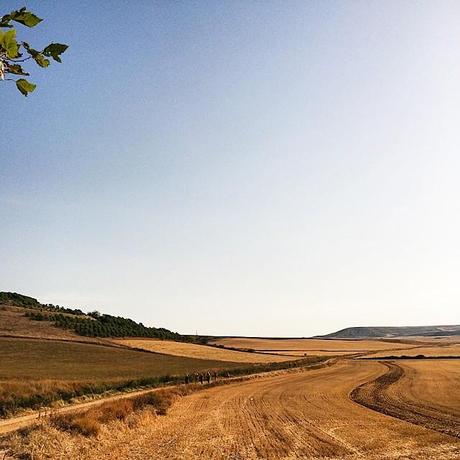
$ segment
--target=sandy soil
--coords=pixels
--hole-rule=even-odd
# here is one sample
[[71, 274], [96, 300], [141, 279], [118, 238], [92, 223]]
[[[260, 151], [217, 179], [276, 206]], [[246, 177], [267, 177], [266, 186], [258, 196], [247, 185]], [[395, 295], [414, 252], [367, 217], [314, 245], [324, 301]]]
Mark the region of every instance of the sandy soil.
[[206, 359], [222, 361], [249, 363], [258, 363], [277, 362], [291, 360], [294, 358], [287, 356], [267, 355], [256, 353], [249, 353], [223, 349], [202, 345], [187, 343], [149, 339], [117, 339], [112, 341], [126, 346], [143, 349], [160, 353], [192, 358]]

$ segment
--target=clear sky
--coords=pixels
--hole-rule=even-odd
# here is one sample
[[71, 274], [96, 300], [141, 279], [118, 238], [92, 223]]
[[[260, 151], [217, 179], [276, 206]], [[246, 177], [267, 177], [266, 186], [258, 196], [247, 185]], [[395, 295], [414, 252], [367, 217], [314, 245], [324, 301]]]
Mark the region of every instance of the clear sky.
[[[0, 131], [0, 289], [32, 295], [44, 302], [104, 311], [185, 333], [290, 336], [306, 336], [358, 325], [412, 325], [460, 323], [460, 3], [421, 1], [200, 1], [62, 1], [29, 1], [26, 5], [47, 20], [25, 35], [38, 47], [54, 40], [70, 44], [62, 64], [34, 70], [31, 79], [39, 85], [35, 93], [24, 99], [9, 83], [0, 83], [1, 126]], [[21, 1], [2, 1], [1, 13], [23, 5]]]

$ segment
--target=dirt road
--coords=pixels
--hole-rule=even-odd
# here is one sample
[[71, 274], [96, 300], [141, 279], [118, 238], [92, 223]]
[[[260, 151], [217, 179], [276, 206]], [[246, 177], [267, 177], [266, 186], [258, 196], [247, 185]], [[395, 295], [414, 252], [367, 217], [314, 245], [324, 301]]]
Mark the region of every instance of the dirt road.
[[[5, 419], [0, 419], [0, 436], [10, 433], [35, 424], [40, 421], [46, 421], [47, 418], [71, 413], [77, 413], [109, 402], [158, 391], [166, 387], [159, 387], [157, 388], [150, 388], [127, 392], [128, 393], [118, 393], [112, 396], [101, 397], [91, 401], [77, 403], [51, 409], [47, 408], [39, 411], [34, 411], [29, 414]], [[301, 372], [301, 368], [295, 368], [293, 369], [283, 369], [275, 371], [231, 377], [219, 380], [218, 384], [230, 384], [244, 380], [264, 378], [264, 376], [272, 376], [282, 374], [286, 372]], [[335, 362], [334, 359], [322, 362], [306, 365], [304, 369], [313, 369], [331, 365]], [[204, 382], [203, 389], [209, 386]]]
[[[207, 389], [177, 400], [166, 416], [145, 415], [144, 422], [134, 420], [130, 423], [117, 422], [104, 428], [97, 437], [87, 438], [59, 431], [46, 425], [33, 436], [30, 443], [42, 452], [37, 458], [72, 458], [78, 460], [113, 459], [128, 458], [132, 460], [163, 459], [230, 459], [234, 460], [277, 459], [364, 459], [368, 460], [397, 459], [436, 459], [451, 460], [460, 458], [460, 441], [450, 432], [439, 433], [430, 425], [415, 424], [379, 412], [354, 402], [351, 398], [354, 388], [374, 388], [370, 393], [375, 401], [396, 401], [394, 407], [407, 407], [413, 414], [420, 405], [425, 412], [430, 407], [449, 416], [458, 417], [460, 402], [455, 394], [458, 382], [454, 363], [440, 364], [412, 362], [401, 367], [385, 365], [376, 361], [343, 360], [322, 369], [269, 375], [241, 382]], [[446, 404], [446, 394], [457, 402]], [[428, 381], [424, 378], [428, 375], [433, 377]]]
[[74, 404], [58, 408], [35, 411], [30, 414], [6, 419], [0, 419], [0, 435], [4, 435], [32, 425], [37, 422], [50, 416], [61, 415], [83, 411], [100, 405], [104, 403], [120, 399], [128, 398], [147, 393], [158, 390], [156, 389], [144, 389], [146, 390], [141, 390], [102, 398], [91, 401]]
[[[174, 459], [281, 459], [304, 458], [353, 458], [378, 459], [393, 458], [430, 459], [435, 458], [452, 459], [460, 457], [460, 446], [455, 438], [378, 413], [353, 402], [348, 395], [357, 386], [386, 374], [387, 368], [378, 362], [343, 361], [329, 368], [307, 372], [260, 379], [207, 390], [184, 398], [176, 403], [166, 417], [160, 417], [152, 424], [133, 431], [132, 435], [120, 442], [105, 446], [100, 445], [111, 440], [98, 439], [98, 458], [110, 459], [115, 458], [146, 459], [151, 458]], [[93, 458], [88, 450], [84, 458]]]

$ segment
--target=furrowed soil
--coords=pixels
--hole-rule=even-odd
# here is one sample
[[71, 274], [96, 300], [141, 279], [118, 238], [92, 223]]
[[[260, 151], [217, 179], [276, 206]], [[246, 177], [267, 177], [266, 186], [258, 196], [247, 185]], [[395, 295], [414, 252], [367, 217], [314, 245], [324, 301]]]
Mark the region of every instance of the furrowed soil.
[[[11, 453], [20, 452], [25, 443], [31, 448], [36, 445], [34, 459], [54, 458], [95, 459], [239, 459], [395, 459], [459, 459], [460, 447], [457, 437], [380, 413], [356, 403], [349, 397], [354, 389], [388, 374], [389, 366], [375, 361], [342, 360], [331, 366], [316, 370], [291, 372], [208, 389], [180, 399], [174, 404], [166, 416], [154, 416], [144, 413], [138, 415], [139, 419], [128, 424], [116, 423], [109, 426], [95, 438], [71, 435], [46, 426], [28, 435], [25, 441], [17, 438], [10, 443]], [[425, 385], [423, 381], [429, 368], [418, 362], [411, 362], [404, 369], [404, 376], [398, 370], [389, 377], [391, 384], [375, 390], [378, 394], [407, 380], [415, 389], [409, 390], [404, 385], [396, 393], [406, 404], [435, 406], [439, 412], [442, 404], [450, 407], [451, 415], [458, 418], [458, 384], [457, 373], [450, 377], [451, 368], [441, 365], [435, 371], [440, 380], [420, 399], [419, 390]], [[457, 401], [451, 405], [437, 394], [439, 390]]]
[[[195, 344], [162, 340], [148, 339], [114, 339], [114, 343], [140, 349], [152, 351], [169, 355], [193, 358], [244, 363], [260, 363], [279, 362], [293, 360], [293, 356], [280, 356], [273, 354], [252, 353], [223, 349], [215, 347]], [[303, 353], [302, 355], [298, 357], [303, 357]]]
[[451, 436], [460, 439], [460, 360], [427, 361], [409, 361], [385, 362], [388, 371], [373, 381], [364, 384], [354, 389], [351, 395], [353, 400], [367, 407], [383, 413]]

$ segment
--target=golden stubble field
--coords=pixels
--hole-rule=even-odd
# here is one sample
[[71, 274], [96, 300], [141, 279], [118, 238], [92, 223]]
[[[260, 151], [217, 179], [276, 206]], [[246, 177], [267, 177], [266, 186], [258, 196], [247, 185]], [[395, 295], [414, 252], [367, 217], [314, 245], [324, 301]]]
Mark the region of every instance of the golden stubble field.
[[152, 351], [169, 355], [191, 358], [242, 363], [258, 363], [279, 362], [293, 360], [293, 356], [279, 356], [275, 354], [267, 354], [244, 352], [224, 349], [203, 345], [189, 343], [150, 339], [116, 339], [112, 342], [130, 347]]
[[379, 340], [360, 340], [320, 339], [275, 339], [234, 337], [236, 338], [224, 338], [213, 340], [211, 343], [228, 347], [247, 349], [249, 348], [261, 352], [265, 352], [295, 355], [300, 356], [305, 355], [341, 355], [372, 352], [382, 351], [403, 350], [410, 349], [425, 343], [430, 344], [426, 339], [417, 341], [411, 340], [389, 341]]
[[366, 459], [447, 459], [451, 460], [460, 458], [460, 362], [456, 360], [400, 361], [396, 364], [374, 361], [340, 360], [334, 364], [317, 370], [289, 372], [254, 379], [202, 391], [180, 399], [172, 407], [166, 416], [155, 416], [150, 412], [142, 412], [126, 423], [115, 422], [103, 429], [96, 439], [64, 433], [45, 425], [22, 439], [15, 439], [17, 452], [26, 445], [36, 446], [35, 458], [115, 459], [126, 458], [137, 460], [153, 458], [164, 459]]
[[382, 351], [377, 352], [370, 355], [372, 357], [378, 358], [381, 357], [385, 357], [389, 355], [396, 356], [412, 356], [423, 355], [429, 357], [444, 357], [449, 356], [456, 357], [460, 357], [460, 344], [454, 343], [439, 343], [432, 346], [418, 346], [413, 348], [400, 350]]

